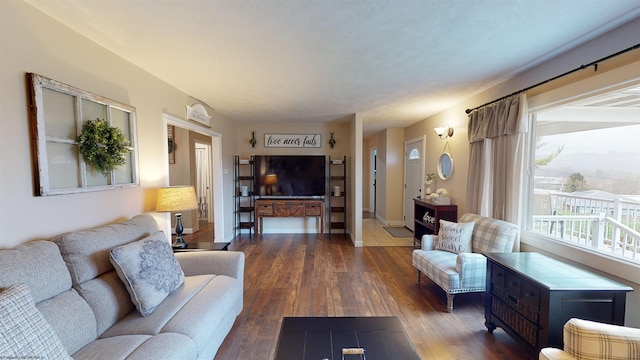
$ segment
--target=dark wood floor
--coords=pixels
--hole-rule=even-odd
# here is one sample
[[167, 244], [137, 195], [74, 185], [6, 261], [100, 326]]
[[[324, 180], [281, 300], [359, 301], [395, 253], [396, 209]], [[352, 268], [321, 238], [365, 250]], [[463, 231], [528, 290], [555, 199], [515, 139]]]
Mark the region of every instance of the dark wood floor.
[[398, 316], [421, 359], [536, 359], [537, 355], [518, 344], [500, 329], [489, 335], [484, 325], [483, 298], [481, 294], [468, 294], [456, 296], [454, 313], [445, 312], [445, 294], [432, 282], [423, 276], [420, 286], [416, 282], [416, 272], [411, 263], [412, 247], [372, 247], [354, 248], [349, 240], [341, 235], [335, 235], [331, 238], [314, 234], [265, 234], [261, 239], [251, 239], [247, 234], [234, 239], [229, 248], [246, 254], [244, 309], [214, 360], [273, 359], [282, 319], [287, 316]]

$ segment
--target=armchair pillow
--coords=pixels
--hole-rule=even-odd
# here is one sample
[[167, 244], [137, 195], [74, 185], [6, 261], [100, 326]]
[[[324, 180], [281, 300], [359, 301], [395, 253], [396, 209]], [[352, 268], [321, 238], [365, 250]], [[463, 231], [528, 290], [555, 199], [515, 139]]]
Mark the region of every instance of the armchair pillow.
[[0, 294], [0, 358], [34, 358], [41, 359], [71, 359], [55, 331], [36, 307], [31, 293], [27, 285], [23, 283], [19, 283], [4, 289]]
[[438, 235], [438, 239], [436, 242], [435, 249], [446, 251], [458, 254], [463, 253], [468, 253], [472, 252], [472, 236], [475, 222], [459, 223], [450, 222], [445, 220], [440, 220], [440, 226]]
[[118, 276], [124, 284], [128, 291], [132, 301], [142, 316], [147, 316], [170, 294], [184, 282], [184, 274], [173, 252], [162, 231], [159, 231], [153, 235], [138, 241], [114, 248], [110, 254], [110, 260], [117, 272]]

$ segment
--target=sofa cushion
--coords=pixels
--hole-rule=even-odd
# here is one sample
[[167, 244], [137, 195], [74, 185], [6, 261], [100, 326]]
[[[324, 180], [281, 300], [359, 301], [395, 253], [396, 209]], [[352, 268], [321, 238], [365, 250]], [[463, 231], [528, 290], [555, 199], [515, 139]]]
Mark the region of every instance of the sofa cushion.
[[118, 246], [142, 239], [158, 231], [158, 225], [154, 218], [147, 214], [135, 216], [125, 221], [89, 229], [70, 232], [56, 236], [52, 239], [58, 246], [71, 275], [74, 285], [95, 278], [101, 274], [114, 270], [109, 260], [110, 250]]
[[9, 271], [0, 271], [0, 287], [6, 287], [18, 283], [26, 283], [36, 303], [59, 294], [71, 288], [71, 278], [64, 261], [56, 244], [49, 241], [39, 240], [20, 245], [14, 248], [0, 251], [0, 263], [3, 269], [12, 269]]
[[71, 359], [54, 330], [37, 309], [32, 296], [27, 285], [23, 283], [19, 283], [4, 289], [0, 294], [0, 353], [3, 357], [7, 356], [11, 358], [24, 358], [28, 357], [42, 359]]
[[166, 240], [163, 232], [159, 231], [145, 239], [114, 248], [111, 252], [110, 259], [119, 277], [123, 282], [129, 293], [132, 301], [141, 315], [145, 316], [150, 314], [163, 300], [184, 282], [184, 274], [174, 255], [170, 245]]
[[96, 327], [96, 322], [94, 314], [84, 299], [79, 295], [75, 289], [70, 290], [36, 304], [36, 306], [55, 330], [68, 353], [72, 354], [76, 351], [97, 338]]
[[[193, 339], [201, 351], [198, 357], [202, 357], [202, 353], [210, 353], [213, 349], [218, 349], [233, 326], [237, 316], [241, 313], [243, 300], [243, 283], [237, 279], [222, 275], [216, 276], [172, 318], [161, 331], [166, 332], [172, 332], [184, 334]], [[216, 324], [216, 326], [209, 325]]]
[[115, 271], [113, 271], [103, 274], [96, 278], [74, 286], [78, 292], [87, 303], [95, 315], [96, 329], [98, 336], [122, 318], [136, 309], [125, 286]]
[[471, 252], [472, 248], [472, 243], [471, 245], [473, 230], [475, 222], [459, 223], [451, 222], [444, 220], [440, 220], [440, 225], [438, 234], [438, 238], [435, 245], [435, 249], [452, 252], [457, 254], [462, 253]]
[[162, 302], [152, 314], [143, 317], [139, 312], [135, 311], [130, 313], [99, 336], [103, 338], [140, 333], [149, 334], [160, 334], [165, 326], [176, 314], [183, 307], [216, 277], [216, 275], [198, 275], [185, 277], [185, 282]]
[[243, 298], [243, 281], [223, 275], [198, 275], [186, 277], [184, 285], [180, 287], [165, 299], [156, 309], [153, 313], [145, 317], [136, 312], [131, 313], [102, 334], [100, 338], [105, 338], [133, 334], [157, 334], [169, 332], [183, 334], [194, 340], [200, 350], [199, 358], [204, 354], [215, 353], [232, 327], [235, 320], [242, 310]]
[[103, 359], [107, 353], [109, 359], [143, 360], [151, 359], [158, 360], [190, 360], [198, 358], [198, 350], [194, 342], [188, 337], [182, 334], [170, 333], [155, 335], [132, 335], [118, 336], [96, 340], [72, 355], [75, 360], [84, 360]]
[[451, 290], [460, 289], [460, 275], [456, 270], [456, 261], [458, 254], [446, 251], [436, 250], [413, 250], [412, 262], [414, 266], [431, 279], [439, 286], [447, 291]]

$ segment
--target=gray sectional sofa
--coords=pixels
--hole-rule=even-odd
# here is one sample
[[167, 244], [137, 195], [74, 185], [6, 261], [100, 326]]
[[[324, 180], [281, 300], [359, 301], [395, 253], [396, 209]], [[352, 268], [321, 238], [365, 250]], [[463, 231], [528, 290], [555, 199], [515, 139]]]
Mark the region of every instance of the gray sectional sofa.
[[[13, 313], [33, 313], [25, 306], [12, 310], [16, 303], [15, 299], [0, 309], [0, 329], [11, 334], [0, 343], [0, 358], [10, 353], [10, 346], [37, 347], [38, 343], [53, 338], [54, 342], [46, 344], [45, 352], [51, 353], [57, 342], [61, 343], [65, 352], [75, 359], [213, 359], [243, 308], [244, 253], [231, 251], [210, 251], [179, 253], [174, 255], [184, 275], [184, 281], [163, 300], [150, 314], [143, 316], [137, 310], [125, 284], [114, 269], [110, 258], [112, 249], [157, 235], [159, 228], [152, 216], [144, 214], [119, 223], [59, 235], [50, 240], [33, 241], [12, 249], [0, 251], [0, 288], [7, 289], [18, 284], [31, 293], [37, 314], [28, 314], [26, 322], [25, 339], [18, 339], [16, 334], [21, 325], [12, 319]], [[47, 320], [35, 327], [36, 321], [35, 315], [41, 315]], [[25, 356], [37, 355], [42, 349], [35, 349]], [[55, 333], [47, 334], [47, 322]], [[10, 336], [16, 336], [12, 345]]]

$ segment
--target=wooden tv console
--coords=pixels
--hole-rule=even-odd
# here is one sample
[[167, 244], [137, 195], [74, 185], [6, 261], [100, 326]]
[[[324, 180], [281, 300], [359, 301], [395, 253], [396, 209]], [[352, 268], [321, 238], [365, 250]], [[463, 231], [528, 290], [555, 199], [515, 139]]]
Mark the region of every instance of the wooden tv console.
[[263, 217], [313, 217], [320, 218], [320, 234], [324, 233], [324, 200], [320, 198], [307, 199], [305, 198], [278, 199], [266, 198], [268, 199], [257, 199], [255, 202], [255, 226], [257, 235], [261, 235], [263, 231]]

